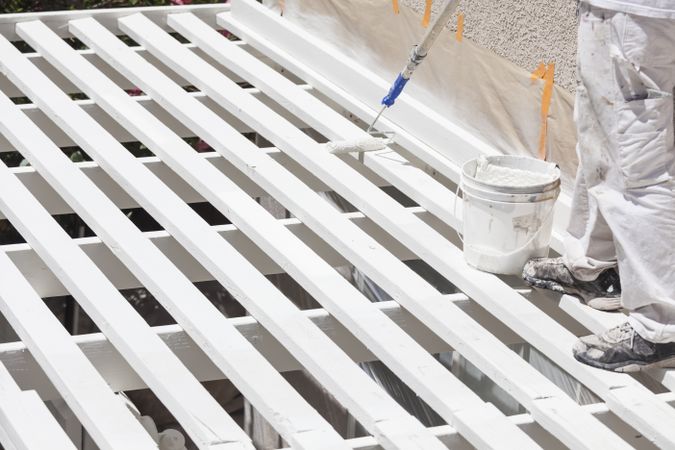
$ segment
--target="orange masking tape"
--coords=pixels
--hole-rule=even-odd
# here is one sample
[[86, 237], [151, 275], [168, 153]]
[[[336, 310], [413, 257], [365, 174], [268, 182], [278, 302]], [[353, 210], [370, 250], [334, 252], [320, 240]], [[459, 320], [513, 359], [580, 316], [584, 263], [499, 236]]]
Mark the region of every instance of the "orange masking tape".
[[422, 26], [426, 28], [429, 25], [431, 17], [432, 0], [426, 0], [426, 6], [422, 23]]
[[393, 9], [395, 14], [399, 14], [400, 12], [398, 0], [392, 0], [393, 4]]
[[536, 70], [532, 72], [531, 76], [531, 80], [534, 81], [543, 78], [546, 72], [546, 66], [544, 63], [540, 63]]
[[541, 127], [539, 147], [539, 158], [543, 160], [546, 159], [547, 153], [546, 145], [547, 143], [547, 124], [552, 98], [554, 83], [554, 79], [555, 63], [549, 64], [543, 77], [545, 83], [542, 97], [541, 118]]
[[463, 39], [464, 25], [464, 15], [465, 14], [461, 13], [458, 16], [457, 23], [456, 40], [460, 43]]

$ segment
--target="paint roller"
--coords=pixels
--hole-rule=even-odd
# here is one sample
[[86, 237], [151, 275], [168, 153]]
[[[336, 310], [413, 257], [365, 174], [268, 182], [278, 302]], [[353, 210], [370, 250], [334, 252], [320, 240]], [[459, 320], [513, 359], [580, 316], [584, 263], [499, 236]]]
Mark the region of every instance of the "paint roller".
[[428, 30], [421, 43], [413, 47], [408, 61], [397, 77], [386, 96], [380, 101], [383, 106], [367, 130], [368, 136], [352, 140], [328, 142], [327, 146], [332, 154], [342, 154], [356, 152], [362, 153], [370, 151], [382, 150], [394, 141], [394, 132], [374, 132], [373, 128], [386, 109], [392, 107], [417, 68], [425, 59], [436, 40], [450, 20], [458, 5], [458, 0], [447, 0], [443, 6], [440, 13], [433, 24]]

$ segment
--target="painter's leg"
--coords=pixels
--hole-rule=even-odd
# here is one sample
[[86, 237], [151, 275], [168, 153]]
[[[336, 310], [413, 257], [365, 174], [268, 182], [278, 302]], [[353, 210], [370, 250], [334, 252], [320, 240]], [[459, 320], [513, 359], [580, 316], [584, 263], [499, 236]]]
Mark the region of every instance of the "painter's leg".
[[609, 139], [608, 169], [599, 183], [587, 185], [590, 197], [594, 198], [613, 235], [623, 287], [623, 304], [630, 312], [629, 323], [600, 335], [582, 338], [575, 348], [575, 356], [582, 362], [609, 370], [628, 371], [651, 366], [675, 365], [675, 251], [675, 183], [672, 176], [675, 171], [675, 150], [673, 146], [673, 92], [675, 65], [675, 21], [645, 18], [617, 13], [609, 20], [611, 27], [610, 44], [612, 60], [612, 76], [606, 80], [610, 89], [604, 111], [597, 116]]
[[610, 164], [608, 160], [608, 138], [601, 124], [603, 119], [599, 115], [605, 114], [608, 91], [607, 80], [612, 78], [612, 63], [609, 50], [610, 34], [610, 24], [601, 11], [598, 15], [585, 4], [580, 7], [579, 30], [578, 74], [579, 78], [575, 106], [575, 119], [578, 129], [578, 141], [577, 150], [579, 162], [563, 258], [534, 260], [525, 265], [523, 277], [530, 285], [576, 296], [591, 306], [599, 309], [614, 310], [620, 307], [620, 285], [616, 269], [617, 261], [612, 232], [600, 212], [596, 199], [589, 194], [588, 187], [602, 182]]
[[[588, 145], [605, 145], [600, 136], [593, 139], [581, 138], [577, 146], [579, 165], [576, 177], [570, 213], [570, 219], [564, 243], [565, 249], [563, 260], [567, 267], [577, 279], [587, 281], [595, 280], [603, 271], [617, 267], [616, 251], [612, 232], [601, 213], [595, 197], [589, 195], [586, 179], [585, 172], [595, 166], [592, 161], [585, 161], [589, 153], [593, 151]], [[575, 110], [578, 124], [597, 119], [592, 118], [592, 109], [588, 108], [589, 100], [579, 98], [588, 96], [580, 85], [578, 89]], [[588, 140], [601, 141], [592, 143]]]
[[601, 190], [596, 194], [602, 210], [615, 235], [620, 270], [625, 286], [623, 297], [624, 306], [631, 311], [631, 324], [645, 338], [655, 342], [675, 342], [675, 180], [675, 153], [673, 131], [673, 87], [675, 83], [675, 21], [651, 19], [623, 15], [613, 25], [612, 44], [614, 49], [616, 102], [614, 108], [616, 119], [614, 129], [617, 149], [616, 154], [620, 169], [618, 176], [607, 190]]
[[577, 126], [578, 144], [577, 149], [579, 164], [572, 206], [571, 216], [565, 247], [565, 262], [577, 278], [587, 280], [596, 278], [599, 273], [608, 268], [616, 266], [616, 254], [612, 232], [600, 212], [597, 200], [589, 194], [588, 189], [604, 181], [612, 163], [609, 148], [611, 144], [605, 128], [602, 124], [612, 120], [611, 113], [607, 108], [609, 92], [608, 85], [612, 77], [612, 59], [610, 54], [611, 26], [607, 12], [582, 4], [580, 10], [578, 38], [577, 74], [579, 82], [577, 89], [575, 108], [575, 122]]

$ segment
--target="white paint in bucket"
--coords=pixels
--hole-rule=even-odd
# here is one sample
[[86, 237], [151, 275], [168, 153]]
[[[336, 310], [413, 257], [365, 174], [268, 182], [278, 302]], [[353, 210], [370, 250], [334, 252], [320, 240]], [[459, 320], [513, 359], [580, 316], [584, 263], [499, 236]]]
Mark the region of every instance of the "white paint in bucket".
[[463, 192], [463, 227], [464, 257], [468, 264], [480, 270], [500, 274], [520, 275], [524, 265], [530, 258], [547, 256], [551, 237], [554, 206], [560, 191], [560, 171], [554, 164], [528, 157], [504, 155], [485, 157], [467, 162], [463, 167], [460, 188]]

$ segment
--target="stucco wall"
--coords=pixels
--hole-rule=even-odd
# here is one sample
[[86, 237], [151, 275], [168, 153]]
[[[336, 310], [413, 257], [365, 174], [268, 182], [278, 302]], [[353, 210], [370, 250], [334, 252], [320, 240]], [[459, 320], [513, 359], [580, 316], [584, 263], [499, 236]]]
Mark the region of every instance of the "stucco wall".
[[[465, 14], [465, 35], [480, 46], [490, 49], [525, 69], [532, 70], [542, 61], [556, 63], [556, 83], [572, 92], [575, 86], [576, 36], [576, 0], [460, 0], [459, 10]], [[402, 4], [409, 6], [421, 13], [424, 9], [425, 0], [401, 0]], [[444, 1], [434, 0], [434, 9], [439, 8]]]

